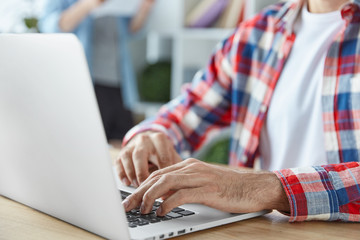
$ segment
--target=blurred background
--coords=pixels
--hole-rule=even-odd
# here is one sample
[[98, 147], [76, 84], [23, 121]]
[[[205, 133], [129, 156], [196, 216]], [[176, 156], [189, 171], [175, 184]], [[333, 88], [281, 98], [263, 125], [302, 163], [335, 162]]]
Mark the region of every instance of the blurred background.
[[[216, 44], [231, 34], [239, 23], [249, 18], [266, 6], [279, 1], [275, 0], [104, 0], [0, 0], [0, 33], [58, 33], [67, 32], [74, 33], [83, 44], [86, 54], [107, 137], [110, 143], [116, 146], [120, 144], [123, 136], [132, 126], [146, 118], [154, 115], [161, 105], [180, 94], [184, 84], [189, 83], [197, 72], [205, 67]], [[216, 143], [207, 145], [212, 149], [218, 149], [209, 155], [216, 159], [226, 159], [215, 154], [227, 154], [228, 135], [219, 139], [221, 144]], [[209, 152], [208, 148], [203, 152]]]

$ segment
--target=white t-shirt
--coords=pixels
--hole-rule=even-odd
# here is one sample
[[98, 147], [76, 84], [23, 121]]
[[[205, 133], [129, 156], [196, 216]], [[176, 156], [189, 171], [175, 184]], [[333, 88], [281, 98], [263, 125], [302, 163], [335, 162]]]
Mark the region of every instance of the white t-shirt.
[[322, 113], [322, 87], [324, 67], [326, 54], [335, 36], [341, 29], [345, 23], [341, 16], [340, 11], [320, 14], [315, 14], [308, 11], [305, 5], [295, 23], [294, 28], [296, 34], [296, 38], [291, 52], [276, 86], [269, 108], [266, 121], [261, 132], [260, 143], [260, 151], [262, 159], [262, 168], [269, 170], [277, 170], [287, 168], [306, 166], [314, 166], [327, 164], [324, 142], [324, 135]]

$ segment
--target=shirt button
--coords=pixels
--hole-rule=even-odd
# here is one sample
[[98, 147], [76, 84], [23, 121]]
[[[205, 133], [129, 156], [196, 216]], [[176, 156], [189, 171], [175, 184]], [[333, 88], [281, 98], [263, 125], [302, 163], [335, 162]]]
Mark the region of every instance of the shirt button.
[[260, 112], [265, 113], [267, 111], [268, 107], [264, 104], [263, 103], [260, 107]]

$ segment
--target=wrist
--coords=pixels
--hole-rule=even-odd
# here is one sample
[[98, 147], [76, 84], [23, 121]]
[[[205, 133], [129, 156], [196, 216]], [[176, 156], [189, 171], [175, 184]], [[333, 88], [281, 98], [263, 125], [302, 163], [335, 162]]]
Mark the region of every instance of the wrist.
[[265, 182], [267, 183], [264, 187], [265, 196], [266, 200], [264, 198], [264, 203], [265, 209], [275, 209], [281, 211], [290, 212], [290, 208], [288, 199], [280, 180], [278, 178], [275, 173], [269, 172], [266, 176]]
[[244, 182], [247, 186], [245, 189], [247, 189], [247, 193], [251, 198], [253, 203], [258, 206], [257, 210], [270, 210], [275, 209], [281, 211], [290, 211], [288, 199], [280, 180], [278, 178], [275, 173], [267, 171], [254, 171], [245, 173], [246, 179]]

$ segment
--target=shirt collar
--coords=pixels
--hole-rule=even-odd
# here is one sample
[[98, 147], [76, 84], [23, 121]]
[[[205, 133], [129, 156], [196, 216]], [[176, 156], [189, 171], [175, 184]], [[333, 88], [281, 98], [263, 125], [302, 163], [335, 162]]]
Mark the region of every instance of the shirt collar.
[[[276, 23], [278, 27], [284, 27], [286, 31], [286, 32], [291, 33], [293, 32], [293, 27], [294, 23], [304, 4], [306, 0], [288, 0], [284, 5], [282, 9], [280, 10], [275, 18], [276, 18]], [[346, 22], [347, 25], [351, 22], [354, 16], [355, 12], [359, 11], [360, 9], [360, 0], [350, 0], [349, 2], [344, 4], [340, 9], [343, 18]]]

